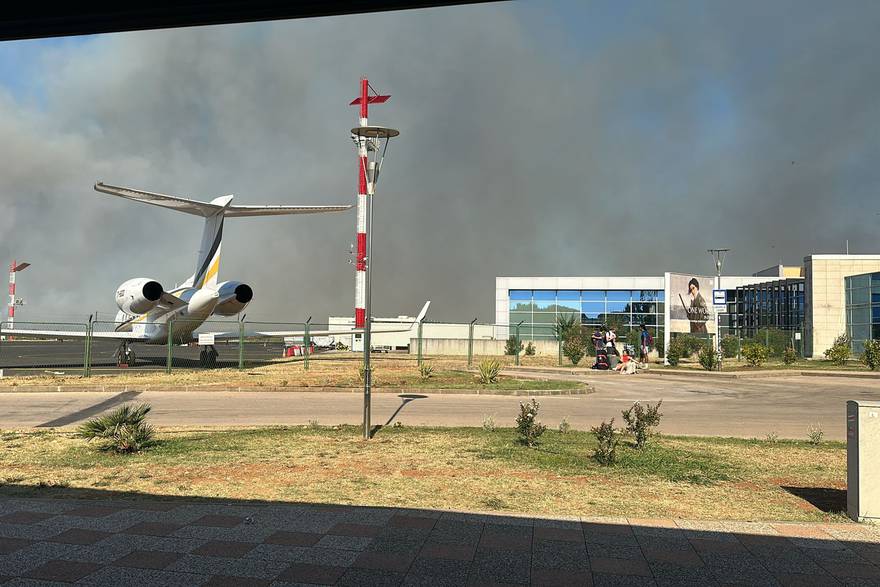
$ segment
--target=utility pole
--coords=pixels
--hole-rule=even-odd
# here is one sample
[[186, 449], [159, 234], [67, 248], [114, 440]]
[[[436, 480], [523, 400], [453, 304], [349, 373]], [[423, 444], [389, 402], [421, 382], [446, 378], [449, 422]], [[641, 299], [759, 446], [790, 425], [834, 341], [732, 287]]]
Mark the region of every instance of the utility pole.
[[[351, 129], [351, 136], [357, 148], [359, 163], [358, 198], [358, 252], [357, 256], [355, 326], [363, 325], [364, 364], [363, 438], [368, 441], [371, 436], [371, 391], [372, 383], [370, 357], [372, 316], [371, 311], [371, 282], [373, 262], [372, 238], [373, 234], [373, 208], [375, 189], [390, 139], [400, 134], [398, 130], [384, 127], [367, 125], [368, 103], [384, 103], [390, 96], [369, 92], [371, 88], [367, 79], [363, 78], [361, 82], [361, 96], [353, 101], [351, 105], [360, 104], [359, 126]], [[358, 306], [363, 300], [363, 306]]]
[[[731, 250], [728, 248], [719, 248], [717, 249], [708, 249], [707, 252], [713, 256], [716, 272], [715, 290], [722, 290], [721, 280], [724, 257]], [[715, 343], [714, 347], [716, 352], [720, 349], [720, 324], [719, 315], [720, 313], [715, 305], [715, 294], [713, 290], [713, 303], [715, 319]], [[725, 294], [725, 303], [726, 301], [726, 292]]]

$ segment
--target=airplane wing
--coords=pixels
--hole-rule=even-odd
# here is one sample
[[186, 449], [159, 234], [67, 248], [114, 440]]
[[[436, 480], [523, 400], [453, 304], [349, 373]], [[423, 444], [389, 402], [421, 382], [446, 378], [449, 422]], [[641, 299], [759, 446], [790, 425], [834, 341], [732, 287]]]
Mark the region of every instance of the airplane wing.
[[[65, 339], [73, 339], [86, 338], [87, 334], [85, 331], [40, 330], [12, 328], [3, 330], [2, 334], [5, 336], [24, 336], [37, 338], [50, 339], [60, 338]], [[116, 340], [140, 341], [147, 340], [147, 336], [130, 332], [93, 332], [91, 336], [94, 338]]]
[[[382, 324], [374, 322], [371, 331], [372, 334], [408, 332], [415, 326], [425, 318], [431, 301], [426, 302], [418, 315], [412, 323], [398, 327], [382, 328], [377, 328]], [[337, 335], [360, 334], [364, 332], [364, 328], [354, 328], [356, 329], [338, 330], [309, 330], [309, 336]], [[300, 330], [298, 331], [259, 331], [255, 333], [260, 336], [277, 337], [288, 336], [286, 337], [305, 336], [305, 331]]]
[[303, 206], [283, 205], [248, 206], [229, 206], [226, 210], [225, 217], [243, 217], [298, 214], [310, 214], [328, 212], [338, 212], [352, 209], [352, 205]]

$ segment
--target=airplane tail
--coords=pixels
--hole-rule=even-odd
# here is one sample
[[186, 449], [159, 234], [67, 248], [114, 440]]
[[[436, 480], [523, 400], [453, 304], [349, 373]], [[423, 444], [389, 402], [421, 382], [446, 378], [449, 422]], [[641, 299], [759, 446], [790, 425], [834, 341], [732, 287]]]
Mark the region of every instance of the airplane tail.
[[226, 217], [244, 217], [318, 213], [344, 211], [350, 209], [352, 205], [318, 206], [264, 205], [256, 206], [232, 206], [233, 195], [229, 195], [217, 198], [208, 203], [180, 197], [110, 185], [99, 182], [94, 185], [94, 190], [127, 199], [171, 209], [205, 218], [205, 220], [195, 273], [182, 286], [200, 288], [217, 286], [223, 226]]

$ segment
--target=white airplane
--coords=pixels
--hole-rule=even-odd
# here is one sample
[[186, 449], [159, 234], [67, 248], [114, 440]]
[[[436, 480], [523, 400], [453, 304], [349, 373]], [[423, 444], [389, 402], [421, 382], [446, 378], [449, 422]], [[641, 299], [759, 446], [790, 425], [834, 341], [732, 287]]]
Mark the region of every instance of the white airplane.
[[[203, 231], [195, 271], [181, 286], [167, 292], [157, 280], [146, 278], [133, 278], [116, 288], [115, 300], [118, 307], [114, 332], [92, 332], [92, 338], [118, 340], [121, 344], [116, 356], [120, 362], [133, 363], [135, 357], [129, 347], [131, 343], [168, 344], [170, 323], [172, 343], [182, 344], [198, 340], [194, 332], [212, 316], [230, 317], [240, 314], [253, 299], [253, 289], [247, 284], [236, 281], [218, 282], [223, 225], [226, 218], [334, 212], [347, 211], [352, 205], [322, 206], [287, 206], [283, 205], [237, 206], [231, 204], [234, 196], [228, 195], [206, 202], [105, 184], [100, 182], [94, 185], [95, 190], [127, 199], [171, 209], [205, 218]], [[22, 329], [14, 328], [15, 335], [45, 338], [85, 338], [85, 332]], [[264, 336], [303, 336], [303, 331], [275, 331], [256, 334]], [[315, 331], [310, 334], [341, 334], [362, 333], [362, 328], [340, 332]], [[216, 340], [240, 335], [236, 333], [214, 333]], [[423, 318], [431, 302], [427, 302], [415, 322]], [[399, 332], [399, 328], [381, 332]]]

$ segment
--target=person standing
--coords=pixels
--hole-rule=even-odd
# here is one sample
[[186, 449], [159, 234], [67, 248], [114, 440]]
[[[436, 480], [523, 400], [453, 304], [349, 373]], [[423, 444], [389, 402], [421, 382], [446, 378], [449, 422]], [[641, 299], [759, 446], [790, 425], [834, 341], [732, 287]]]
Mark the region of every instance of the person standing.
[[603, 331], [604, 329], [597, 325], [592, 334], [591, 338], [594, 347], [594, 351], [598, 351], [605, 347], [605, 339]]
[[641, 330], [640, 337], [640, 362], [644, 363], [648, 363], [648, 355], [653, 339], [645, 324], [640, 325]]
[[605, 335], [606, 343], [606, 347], [610, 349], [610, 353], [611, 352], [619, 357], [620, 355], [617, 349], [616, 344], [616, 340], [617, 336], [613, 328], [614, 327], [609, 327]]

